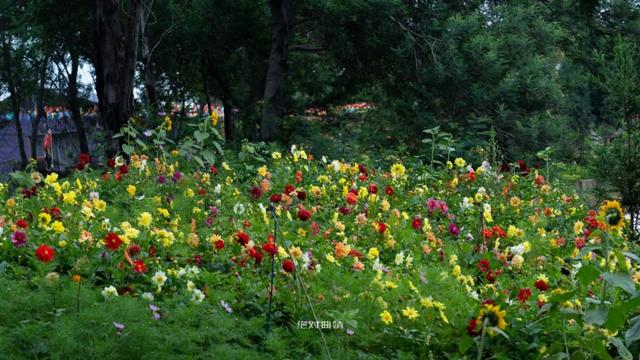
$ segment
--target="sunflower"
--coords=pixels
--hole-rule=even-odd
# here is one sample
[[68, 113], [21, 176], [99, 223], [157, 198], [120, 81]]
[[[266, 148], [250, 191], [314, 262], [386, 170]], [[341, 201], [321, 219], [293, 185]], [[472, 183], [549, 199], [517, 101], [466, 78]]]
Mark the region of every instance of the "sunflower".
[[[476, 320], [478, 325], [482, 323], [486, 317], [488, 320], [487, 326], [496, 327], [502, 330], [506, 328], [507, 324], [505, 320], [506, 311], [500, 309], [499, 305], [486, 304], [481, 308]], [[492, 334], [492, 332], [489, 333]]]
[[604, 219], [605, 223], [610, 230], [614, 232], [618, 232], [624, 225], [624, 213], [622, 209], [621, 204], [616, 200], [606, 200], [600, 208], [599, 215]]

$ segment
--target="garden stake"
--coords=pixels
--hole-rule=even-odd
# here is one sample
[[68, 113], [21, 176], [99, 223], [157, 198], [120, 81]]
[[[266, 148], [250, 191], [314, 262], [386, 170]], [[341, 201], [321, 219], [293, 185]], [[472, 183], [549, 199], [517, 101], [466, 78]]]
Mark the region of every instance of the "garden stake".
[[[299, 275], [298, 266], [294, 261], [295, 270], [294, 275], [298, 282], [299, 286], [303, 289], [304, 293], [311, 310], [314, 319], [317, 323], [319, 322], [309, 295], [307, 291], [304, 283]], [[319, 331], [324, 348], [327, 354], [328, 359], [332, 360], [331, 354], [329, 350], [323, 333], [321, 327], [318, 327], [318, 331]], [[275, 216], [275, 212], [273, 206], [269, 206], [274, 220], [274, 227], [276, 231], [280, 231], [277, 227], [277, 221]], [[284, 243], [284, 235], [280, 232]], [[276, 234], [274, 234], [274, 242], [275, 238]], [[273, 261], [272, 263], [272, 270], [273, 268]]]

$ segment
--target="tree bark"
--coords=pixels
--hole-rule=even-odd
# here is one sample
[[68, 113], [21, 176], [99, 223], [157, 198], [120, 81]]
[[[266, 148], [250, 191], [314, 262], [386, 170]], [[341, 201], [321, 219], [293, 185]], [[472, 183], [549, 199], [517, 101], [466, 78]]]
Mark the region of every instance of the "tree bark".
[[40, 71], [38, 77], [38, 89], [36, 103], [36, 115], [32, 122], [30, 146], [31, 159], [37, 160], [37, 151], [38, 131], [40, 123], [43, 118], [46, 119], [47, 115], [45, 109], [45, 89], [47, 72], [47, 68], [49, 60], [49, 56], [48, 55], [44, 57], [39, 69]]
[[150, 40], [147, 34], [146, 28], [147, 26], [147, 16], [144, 12], [140, 12], [141, 50], [141, 60], [143, 67], [144, 83], [147, 97], [148, 105], [158, 110], [158, 101], [157, 88], [155, 78], [155, 71], [153, 63], [151, 60], [151, 51]]
[[102, 85], [101, 114], [109, 138], [107, 146], [107, 156], [112, 156], [119, 151], [121, 145], [120, 141], [116, 141], [112, 138], [128, 120], [133, 114], [133, 88], [140, 29], [139, 23], [143, 8], [140, 0], [133, 0], [129, 2], [129, 8], [126, 15], [129, 21], [124, 32], [119, 13], [120, 4], [119, 0], [96, 0], [96, 27], [98, 60]]
[[14, 75], [11, 56], [11, 43], [6, 40], [8, 39], [2, 38], [2, 45], [5, 76], [11, 99], [11, 103], [12, 107], [14, 124], [16, 128], [19, 152], [22, 166], [24, 168], [27, 164], [27, 157], [24, 143], [22, 127], [20, 121], [20, 94], [14, 78]]
[[285, 94], [285, 87], [288, 74], [287, 60], [288, 54], [290, 22], [292, 9], [291, 0], [270, 0], [270, 9], [272, 20], [272, 42], [264, 93], [264, 106], [261, 126], [260, 131], [262, 140], [267, 141], [271, 141], [278, 140], [280, 136], [280, 119], [283, 114], [283, 109]]
[[78, 139], [81, 153], [89, 154], [89, 149], [86, 132], [85, 130], [80, 111], [78, 99], [78, 90], [77, 81], [79, 66], [79, 53], [75, 50], [71, 50], [71, 61], [72, 67], [68, 82], [67, 96], [69, 107], [71, 111], [71, 115], [77, 131]]
[[224, 113], [224, 129], [225, 143], [230, 144], [233, 140], [234, 116], [232, 103], [223, 101]]

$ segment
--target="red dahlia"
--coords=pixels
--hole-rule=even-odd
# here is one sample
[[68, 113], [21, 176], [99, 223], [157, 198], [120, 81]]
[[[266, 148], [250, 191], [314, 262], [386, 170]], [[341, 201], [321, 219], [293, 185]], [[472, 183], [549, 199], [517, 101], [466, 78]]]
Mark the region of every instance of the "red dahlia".
[[294, 272], [295, 270], [295, 266], [294, 262], [290, 259], [285, 259], [282, 264], [282, 268], [285, 272], [290, 273]]
[[298, 218], [303, 221], [306, 221], [311, 218], [311, 212], [303, 208], [299, 210], [297, 214]]
[[116, 234], [112, 232], [109, 232], [105, 237], [104, 239], [105, 245], [109, 250], [114, 251], [118, 249], [122, 243], [122, 241], [120, 237]]
[[53, 260], [55, 255], [55, 250], [52, 248], [48, 246], [43, 244], [35, 250], [35, 254], [38, 259], [42, 262], [49, 262]]

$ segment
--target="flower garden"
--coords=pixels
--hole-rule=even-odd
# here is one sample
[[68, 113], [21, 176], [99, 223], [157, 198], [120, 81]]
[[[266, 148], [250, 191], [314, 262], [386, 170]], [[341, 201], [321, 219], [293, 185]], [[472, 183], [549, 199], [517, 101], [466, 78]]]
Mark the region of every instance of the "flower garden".
[[323, 358], [631, 358], [640, 351], [640, 298], [637, 293], [640, 270], [637, 245], [625, 241], [625, 215], [617, 201], [608, 201], [591, 210], [575, 192], [565, 190], [522, 162], [509, 166], [468, 164], [460, 157], [438, 170], [395, 162], [381, 169], [369, 164], [316, 158], [299, 147], [286, 152], [272, 152], [265, 161], [250, 166], [247, 160], [219, 161], [216, 166], [198, 167], [176, 152], [155, 158], [139, 154], [111, 159], [106, 169], [90, 169], [87, 157], [71, 175], [24, 173], [25, 188], [12, 189], [2, 184], [0, 216], [0, 332], [0, 355], [15, 358], [92, 356], [197, 358], [213, 354], [224, 357]]

